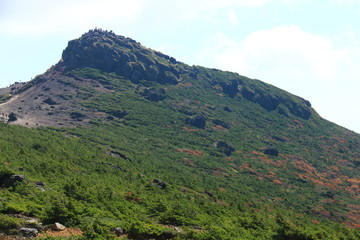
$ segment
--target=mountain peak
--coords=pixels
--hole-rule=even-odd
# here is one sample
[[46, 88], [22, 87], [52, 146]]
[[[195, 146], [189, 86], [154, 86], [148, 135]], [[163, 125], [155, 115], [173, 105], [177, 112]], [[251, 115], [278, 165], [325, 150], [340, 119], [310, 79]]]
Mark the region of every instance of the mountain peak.
[[181, 71], [177, 66], [178, 62], [173, 58], [159, 52], [147, 48], [134, 40], [116, 34], [111, 31], [107, 31], [99, 29], [95, 29], [83, 34], [80, 38], [69, 41], [67, 48], [63, 51], [62, 60], [66, 70], [71, 70], [76, 68], [87, 67], [95, 68], [105, 72], [113, 72], [128, 78], [134, 82], [137, 82], [142, 79], [158, 82], [162, 84], [177, 84]]

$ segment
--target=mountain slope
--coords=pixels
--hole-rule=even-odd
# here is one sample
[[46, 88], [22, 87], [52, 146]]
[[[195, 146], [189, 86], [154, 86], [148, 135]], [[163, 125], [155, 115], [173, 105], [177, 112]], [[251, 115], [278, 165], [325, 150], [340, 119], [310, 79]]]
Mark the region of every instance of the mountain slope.
[[[356, 239], [360, 232], [337, 224], [343, 223], [352, 228], [359, 227], [359, 196], [360, 136], [323, 119], [317, 114], [308, 101], [270, 85], [229, 72], [195, 66], [189, 66], [161, 53], [144, 47], [133, 40], [103, 30], [91, 30], [80, 38], [69, 42], [60, 62], [28, 83], [13, 90], [12, 97], [4, 94], [4, 102], [0, 106], [4, 121], [14, 125], [50, 127], [56, 133], [45, 128], [29, 129], [6, 125], [0, 125], [8, 139], [3, 138], [5, 148], [1, 157], [6, 173], [18, 173], [18, 167], [24, 168], [24, 175], [33, 181], [40, 179], [52, 188], [45, 197], [34, 189], [2, 188], [1, 193], [7, 196], [0, 211], [4, 213], [22, 213], [41, 217], [44, 222], [59, 221], [71, 225], [99, 225], [107, 229], [120, 224], [133, 237], [208, 239], [302, 239]], [[66, 215], [53, 209], [55, 198], [64, 199]], [[88, 234], [106, 234], [95, 228], [85, 229]], [[179, 234], [169, 230], [169, 226], [182, 228]], [[35, 204], [44, 204], [46, 208], [33, 210]], [[25, 134], [29, 136], [26, 140], [14, 137]], [[21, 194], [25, 195], [26, 200], [18, 201]]]

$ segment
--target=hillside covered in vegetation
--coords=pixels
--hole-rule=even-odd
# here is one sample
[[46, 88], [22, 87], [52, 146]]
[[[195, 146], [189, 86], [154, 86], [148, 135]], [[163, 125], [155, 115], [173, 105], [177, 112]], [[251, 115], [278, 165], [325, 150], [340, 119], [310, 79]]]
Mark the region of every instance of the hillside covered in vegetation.
[[[7, 235], [25, 234], [23, 228], [33, 228], [45, 237], [51, 225], [57, 222], [69, 228], [80, 228], [75, 239], [111, 239], [117, 237], [124, 239], [344, 239], [360, 239], [360, 204], [359, 199], [360, 135], [338, 126], [320, 117], [308, 101], [271, 85], [230, 72], [187, 65], [162, 53], [150, 49], [131, 39], [119, 36], [112, 32], [95, 29], [70, 42], [63, 52], [62, 59], [43, 74], [36, 76], [32, 81], [1, 90], [0, 122], [0, 232]], [[48, 239], [59, 239], [48, 234]]]

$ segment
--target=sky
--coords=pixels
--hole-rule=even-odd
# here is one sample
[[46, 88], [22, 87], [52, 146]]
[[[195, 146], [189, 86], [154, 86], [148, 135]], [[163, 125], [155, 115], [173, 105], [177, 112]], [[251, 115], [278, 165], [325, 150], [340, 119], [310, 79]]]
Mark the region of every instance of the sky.
[[66, 47], [69, 40], [79, 38], [82, 34], [95, 27], [113, 31], [117, 34], [132, 38], [145, 46], [162, 52], [190, 65], [197, 65], [235, 72], [247, 77], [261, 80], [309, 100], [317, 112], [324, 118], [360, 134], [360, 0], [130, 0], [0, 0], [0, 88], [17, 81], [28, 81], [45, 71], [60, 60], [62, 52]]

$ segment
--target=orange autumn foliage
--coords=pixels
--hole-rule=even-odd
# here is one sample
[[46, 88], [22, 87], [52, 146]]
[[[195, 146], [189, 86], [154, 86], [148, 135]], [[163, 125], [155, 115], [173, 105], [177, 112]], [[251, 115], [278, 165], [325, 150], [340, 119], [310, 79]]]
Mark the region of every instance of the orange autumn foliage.
[[275, 179], [273, 182], [275, 184], [280, 185], [284, 184], [279, 180]]
[[319, 224], [321, 223], [317, 220], [313, 219], [310, 221], [314, 224]]
[[178, 151], [182, 153], [184, 152], [190, 155], [197, 156], [201, 156], [205, 154], [201, 151], [199, 150], [181, 149], [178, 149]]

